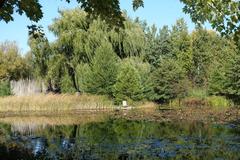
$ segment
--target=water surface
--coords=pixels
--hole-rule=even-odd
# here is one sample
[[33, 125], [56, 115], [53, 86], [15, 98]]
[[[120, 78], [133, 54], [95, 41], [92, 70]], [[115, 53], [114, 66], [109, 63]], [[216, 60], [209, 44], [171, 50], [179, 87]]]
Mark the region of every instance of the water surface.
[[[121, 119], [115, 119], [105, 118], [100, 120], [92, 119], [88, 120], [84, 123], [70, 115], [71, 118], [62, 117], [63, 121], [58, 118], [50, 119], [46, 117], [20, 117], [4, 118], [0, 119], [0, 155], [1, 159], [51, 159], [55, 160], [62, 159], [89, 159], [98, 160], [113, 159], [111, 160], [120, 159], [124, 160], [127, 159], [175, 159], [188, 160], [186, 159], [200, 160], [204, 159], [209, 160], [240, 160], [240, 127], [237, 125], [222, 125], [204, 124], [200, 122], [188, 123], [184, 122], [172, 123], [168, 122], [160, 123], [141, 121], [132, 121]], [[88, 118], [79, 118], [83, 120]]]

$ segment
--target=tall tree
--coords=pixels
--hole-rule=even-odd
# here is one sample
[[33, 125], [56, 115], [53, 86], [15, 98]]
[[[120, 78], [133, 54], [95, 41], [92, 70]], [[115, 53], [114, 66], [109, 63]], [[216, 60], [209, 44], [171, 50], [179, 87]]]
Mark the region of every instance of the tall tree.
[[184, 79], [184, 72], [180, 65], [173, 59], [163, 59], [160, 64], [158, 68], [153, 72], [151, 76], [153, 85], [153, 88], [154, 94], [153, 94], [151, 99], [152, 99], [158, 102], [167, 102], [172, 99], [176, 98], [180, 93], [179, 92], [176, 88], [180, 82]]
[[176, 60], [178, 60], [182, 66], [186, 71], [187, 72], [189, 77], [190, 77], [190, 71], [191, 73], [193, 55], [192, 54], [192, 47], [191, 38], [188, 32], [188, 28], [186, 22], [183, 20], [185, 19], [178, 19], [175, 24], [172, 28], [171, 35], [172, 54], [172, 56], [176, 58]]
[[130, 101], [134, 101], [141, 100], [142, 98], [142, 87], [140, 75], [139, 73], [134, 66], [133, 66], [128, 62], [124, 62], [126, 63], [123, 63], [118, 74], [116, 83], [114, 86], [114, 96], [116, 100], [117, 103], [121, 103], [120, 102], [125, 100]]
[[54, 20], [54, 22], [49, 28], [56, 36], [58, 38], [56, 42], [55, 43], [55, 47], [57, 51], [57, 54], [60, 54], [63, 58], [63, 60], [62, 65], [66, 68], [67, 72], [67, 73], [71, 78], [71, 80], [76, 91], [80, 91], [77, 83], [76, 76], [76, 68], [79, 62], [82, 61], [89, 61], [89, 56], [85, 50], [84, 45], [87, 38], [87, 30], [89, 27], [89, 25], [86, 18], [86, 13], [80, 10], [76, 9], [75, 10], [63, 11], [60, 12], [60, 18]]
[[25, 78], [28, 76], [27, 71], [27, 64], [23, 57], [21, 55], [19, 50], [20, 50], [15, 42], [11, 42], [7, 41], [5, 42], [0, 44], [0, 80], [17, 80], [21, 78]]
[[114, 52], [112, 46], [109, 42], [104, 42], [100, 47], [96, 49], [96, 52], [94, 57], [90, 64], [90, 72], [88, 76], [86, 77], [88, 82], [86, 87], [88, 92], [96, 94], [103, 94], [111, 96], [113, 96], [113, 85], [115, 84], [118, 70], [118, 58], [116, 54]]
[[158, 66], [162, 58], [167, 57], [171, 57], [172, 55], [172, 46], [170, 36], [170, 31], [168, 28], [168, 26], [163, 26], [159, 31], [159, 33], [157, 33], [157, 29], [155, 25], [152, 25], [154, 26], [148, 28], [146, 32], [146, 43], [147, 41], [146, 50], [146, 58], [149, 63], [156, 67]]

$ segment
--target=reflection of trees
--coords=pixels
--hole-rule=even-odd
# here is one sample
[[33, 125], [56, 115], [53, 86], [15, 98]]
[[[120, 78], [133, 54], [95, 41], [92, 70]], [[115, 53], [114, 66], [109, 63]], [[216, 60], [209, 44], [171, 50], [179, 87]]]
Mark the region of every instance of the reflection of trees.
[[[110, 119], [106, 121], [98, 123], [90, 123], [82, 125], [64, 126], [47, 127], [41, 130], [36, 130], [34, 134], [35, 137], [41, 137], [34, 140], [41, 142], [35, 143], [43, 146], [46, 150], [40, 159], [47, 156], [50, 159], [116, 159], [120, 158], [139, 159], [151, 159], [151, 157], [172, 156], [175, 156], [174, 159], [213, 159], [217, 157], [222, 157], [226, 159], [235, 159], [239, 156], [240, 144], [233, 138], [239, 138], [239, 128], [232, 129], [218, 125], [213, 126], [201, 123], [193, 123], [189, 124], [179, 123], [157, 123], [142, 121], [130, 121], [122, 119]], [[33, 139], [27, 136], [28, 139], [22, 140], [24, 139], [20, 133], [15, 134], [11, 133], [11, 125], [0, 124], [0, 157], [5, 157], [14, 151], [15, 153], [31, 158], [33, 151], [25, 148], [30, 144], [35, 144]], [[14, 139], [13, 137], [17, 135]]]

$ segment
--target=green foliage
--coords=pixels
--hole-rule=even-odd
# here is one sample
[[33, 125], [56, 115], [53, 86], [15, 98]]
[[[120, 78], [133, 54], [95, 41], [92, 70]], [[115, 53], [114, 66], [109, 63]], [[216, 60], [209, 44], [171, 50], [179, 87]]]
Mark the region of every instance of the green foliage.
[[6, 96], [11, 95], [10, 82], [8, 81], [4, 81], [0, 80], [0, 96]]
[[20, 54], [19, 49], [15, 42], [10, 42], [6, 41], [6, 42], [0, 44], [0, 80], [2, 79], [13, 80], [17, 80], [22, 78], [26, 78], [29, 76], [28, 73], [28, 63]]
[[122, 63], [121, 66], [120, 70], [117, 76], [117, 81], [115, 85], [114, 86], [114, 95], [116, 103], [119, 103], [124, 100], [130, 101], [134, 101], [141, 100], [143, 95], [142, 94], [142, 89], [141, 78], [139, 73], [136, 68], [129, 63], [130, 62], [124, 62], [126, 63]]
[[209, 68], [211, 61], [211, 46], [212, 48], [210, 33], [209, 35], [208, 31], [201, 28], [197, 28], [196, 32], [193, 32], [192, 35], [192, 42], [193, 48], [192, 46], [193, 58], [193, 66], [192, 73], [193, 77], [192, 77], [196, 85], [197, 85], [200, 87], [205, 85], [207, 80], [207, 72]]
[[14, 11], [18, 11], [16, 12], [21, 15], [24, 14], [31, 20], [34, 21], [38, 21], [42, 18], [43, 14], [42, 10], [41, 9], [42, 6], [40, 5], [39, 1], [33, 0], [24, 0], [20, 1], [16, 0], [7, 1], [3, 0], [4, 1], [0, 1], [0, 10], [1, 8], [0, 16], [2, 21], [3, 19], [6, 23], [7, 22], [15, 20], [13, 18]]
[[172, 48], [171, 53], [172, 51], [172, 56], [176, 58], [179, 62], [179, 63], [187, 73], [190, 78], [191, 71], [193, 64], [193, 57], [192, 48], [191, 37], [188, 32], [188, 28], [186, 22], [185, 23], [184, 19], [178, 19], [175, 24], [176, 25], [173, 25], [170, 38], [171, 38], [171, 44]]
[[205, 0], [207, 1], [197, 0], [179, 0], [185, 4], [185, 5], [183, 9], [184, 12], [190, 14], [191, 17], [193, 21], [199, 24], [203, 24], [206, 22], [210, 22], [211, 26], [218, 31], [223, 35], [229, 35], [234, 34], [237, 41], [239, 38], [238, 23], [240, 19], [238, 15], [239, 11], [239, 1], [229, 0], [228, 1], [222, 0], [211, 1]]
[[123, 63], [128, 63], [135, 68], [138, 72], [140, 76], [142, 87], [142, 98], [146, 99], [150, 99], [151, 95], [153, 93], [151, 85], [151, 78], [150, 80], [149, 76], [151, 72], [151, 66], [148, 62], [144, 62], [141, 57], [128, 57], [130, 58], [123, 59]]
[[157, 67], [159, 64], [162, 58], [167, 57], [172, 57], [172, 47], [170, 33], [168, 26], [162, 26], [164, 27], [160, 29], [158, 35], [157, 33], [157, 29], [155, 25], [151, 26], [152, 27], [147, 28], [146, 35], [147, 42], [146, 47], [146, 55], [145, 57], [147, 61], [155, 67]]
[[[143, 53], [145, 40], [144, 37], [144, 33], [139, 25], [128, 18], [124, 23], [124, 29], [119, 29], [118, 32], [113, 28], [112, 28], [104, 21], [100, 17], [94, 20], [89, 20], [87, 13], [79, 9], [72, 10], [60, 11], [60, 18], [54, 20], [54, 23], [49, 27], [52, 32], [56, 35], [57, 39], [54, 45], [55, 54], [59, 55], [63, 61], [59, 61], [63, 67], [67, 69], [68, 73], [72, 80], [76, 90], [81, 90], [77, 84], [78, 83], [77, 68], [80, 63], [86, 63], [90, 64], [93, 60], [98, 49], [103, 44], [108, 43], [114, 47], [110, 50], [111, 54], [117, 55], [122, 58], [129, 56], [136, 55], [140, 55]], [[95, 79], [93, 78], [88, 78], [89, 85], [93, 85], [90, 87], [83, 87], [92, 93], [96, 93], [100, 94], [107, 93], [111, 95], [110, 91], [101, 91], [97, 88], [102, 88], [103, 83], [99, 84], [89, 79]], [[100, 66], [104, 67], [104, 63], [108, 60], [104, 59], [105, 62], [98, 65], [96, 61], [95, 64], [90, 66], [94, 68], [93, 71]], [[102, 58], [105, 57], [104, 53], [102, 53]], [[110, 52], [106, 50], [102, 52]], [[102, 60], [100, 57], [98, 58]]]
[[[238, 38], [239, 40], [238, 23], [240, 19], [237, 13], [239, 13], [239, 5], [238, 1], [230, 0], [227, 1], [223, 0], [213, 1], [209, 1], [195, 0], [197, 1], [189, 0], [179, 0], [185, 4], [183, 11], [191, 16], [192, 20], [198, 24], [202, 24], [208, 21], [212, 26], [214, 28], [224, 35], [229, 35], [234, 34], [237, 42]], [[123, 22], [125, 19], [122, 14], [119, 0], [77, 0], [81, 8], [85, 10], [90, 16], [87, 18], [93, 18], [100, 17], [110, 24], [116, 26], [123, 26]], [[20, 1], [14, 0], [8, 1], [2, 0], [4, 1], [0, 1], [0, 7], [1, 11], [0, 14], [1, 20], [4, 20], [6, 22], [13, 21], [13, 16], [15, 10], [19, 15], [25, 14], [30, 20], [38, 22], [43, 16], [42, 7], [39, 1], [33, 0], [24, 0]], [[133, 9], [135, 10], [140, 7], [144, 6], [143, 0], [133, 0]], [[65, 1], [70, 2], [70, 0]]]
[[60, 82], [61, 92], [64, 93], [75, 93], [76, 91], [73, 85], [71, 78], [68, 74], [65, 73], [63, 77], [62, 77]]
[[238, 54], [232, 61], [229, 65], [227, 70], [226, 73], [226, 88], [227, 94], [229, 97], [235, 99], [233, 100], [239, 102], [240, 92], [240, 80], [239, 82], [240, 76], [240, 57]]
[[118, 70], [118, 58], [116, 54], [114, 52], [110, 43], [108, 42], [103, 44], [96, 50], [95, 55], [93, 59], [90, 64], [90, 71], [88, 75], [85, 74], [86, 77], [88, 82], [86, 87], [88, 92], [96, 94], [105, 94], [111, 96], [112, 96], [113, 92], [113, 85], [115, 84]]
[[224, 95], [226, 91], [225, 92], [226, 88], [226, 80], [227, 82], [226, 77], [226, 71], [221, 67], [217, 67], [213, 69], [210, 74], [209, 80], [208, 84], [209, 82], [208, 90], [209, 94], [214, 95]]
[[91, 69], [89, 65], [90, 64], [84, 63], [80, 63], [77, 67], [77, 73], [78, 85], [82, 92], [85, 93], [89, 91], [89, 77], [91, 77]]
[[152, 79], [154, 94], [152, 99], [153, 99], [159, 102], [166, 102], [177, 97], [178, 90], [177, 90], [175, 86], [182, 80], [184, 79], [184, 72], [178, 63], [175, 61], [171, 59], [163, 59], [160, 64], [158, 68], [154, 71], [152, 75]]
[[232, 102], [224, 97], [220, 96], [211, 96], [207, 98], [207, 100], [209, 104], [209, 106], [214, 108], [219, 109], [228, 108], [232, 106]]
[[188, 93], [188, 97], [194, 98], [198, 98], [203, 99], [207, 97], [208, 96], [207, 91], [207, 90], [203, 88], [199, 88], [195, 87], [195, 88], [190, 89]]
[[35, 75], [39, 77], [37, 78], [45, 79], [47, 74], [48, 68], [48, 64], [49, 58], [52, 54], [52, 50], [51, 49], [48, 41], [45, 37], [41, 37], [37, 38], [36, 39], [30, 36], [29, 41], [29, 45], [31, 49], [31, 51], [33, 58], [33, 63], [35, 70]]
[[[15, 44], [6, 43], [1, 45], [0, 56], [0, 80], [16, 80], [24, 78], [42, 78], [48, 85], [48, 89], [52, 91], [67, 93], [72, 93], [77, 91], [96, 94], [103, 94], [111, 97], [115, 97], [118, 104], [121, 100], [136, 101], [146, 99], [166, 103], [176, 98], [180, 101], [189, 97], [189, 101], [185, 101], [191, 105], [208, 104], [205, 98], [209, 95], [214, 95], [227, 96], [234, 99], [239, 99], [240, 93], [240, 84], [238, 84], [240, 59], [237, 55], [237, 47], [233, 40], [221, 37], [213, 31], [206, 30], [199, 26], [190, 34], [186, 23], [183, 19], [179, 19], [171, 28], [165, 26], [159, 30], [155, 25], [149, 27], [146, 22], [141, 22], [139, 19], [133, 20], [124, 13], [120, 15], [126, 20], [121, 22], [122, 28], [115, 27], [108, 23], [109, 19], [114, 23], [120, 23], [115, 16], [106, 18], [108, 12], [112, 13], [110, 9], [118, 9], [119, 5], [118, 0], [111, 1], [106, 5], [108, 9], [100, 14], [101, 8], [106, 4], [100, 5], [96, 1], [80, 0], [78, 1], [90, 6], [83, 7], [89, 11], [86, 12], [78, 8], [71, 10], [60, 11], [60, 16], [54, 20], [53, 24], [49, 28], [57, 38], [53, 43], [49, 43], [47, 39], [41, 31], [37, 32], [29, 37], [29, 44], [32, 50], [24, 57], [20, 56], [18, 48]], [[137, 7], [143, 5], [142, 1], [135, 0], [133, 4]], [[93, 6], [96, 2], [99, 6]], [[212, 103], [215, 104], [215, 98]], [[92, 15], [88, 14], [90, 11]]]

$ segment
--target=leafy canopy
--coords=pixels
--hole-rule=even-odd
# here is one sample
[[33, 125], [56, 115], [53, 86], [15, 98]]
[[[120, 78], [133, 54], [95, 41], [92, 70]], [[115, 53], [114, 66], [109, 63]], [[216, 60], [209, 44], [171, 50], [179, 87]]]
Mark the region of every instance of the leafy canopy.
[[[13, 16], [15, 11], [16, 12], [21, 15], [26, 14], [27, 17], [31, 20], [37, 22], [42, 18], [44, 14], [42, 11], [42, 6], [39, 1], [40, 0], [20, 0], [22, 1], [16, 0], [0, 0], [0, 20], [2, 20], [6, 22], [9, 22], [14, 20]], [[99, 16], [107, 21], [112, 23], [116, 25], [121, 25], [124, 20], [120, 7], [119, 0], [76, 0], [80, 5], [81, 8], [94, 17], [98, 17]], [[133, 8], [135, 11], [138, 7], [143, 6], [143, 0], [133, 0]], [[68, 3], [72, 0], [66, 0]]]
[[[183, 10], [184, 12], [190, 14], [193, 21], [199, 24], [202, 24], [208, 21], [213, 27], [224, 35], [230, 35], [234, 33], [235, 39], [239, 39], [240, 35], [240, 26], [239, 22], [240, 18], [240, 2], [235, 0], [179, 0], [185, 4]], [[117, 26], [123, 26], [124, 18], [121, 11], [120, 4], [119, 0], [77, 0], [81, 8], [85, 10], [92, 17], [100, 17], [105, 20], [110, 24], [113, 24]], [[42, 6], [38, 0], [0, 0], [0, 20], [7, 22], [14, 20], [13, 16], [16, 11], [20, 15], [24, 14], [31, 20], [37, 22], [43, 17]], [[143, 0], [133, 0], [133, 9], [135, 10], [140, 7], [144, 6]], [[65, 1], [69, 2], [72, 0], [67, 0]]]

